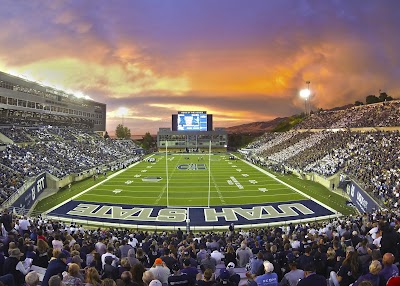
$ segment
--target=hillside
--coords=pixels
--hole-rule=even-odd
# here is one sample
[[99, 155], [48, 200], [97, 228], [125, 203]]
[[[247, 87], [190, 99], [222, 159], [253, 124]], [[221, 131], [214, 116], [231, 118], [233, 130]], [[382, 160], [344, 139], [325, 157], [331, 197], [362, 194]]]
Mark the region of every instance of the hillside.
[[277, 126], [283, 122], [287, 121], [288, 117], [279, 117], [270, 121], [256, 122], [249, 123], [230, 127], [226, 128], [226, 131], [230, 134], [235, 133], [239, 133], [256, 134], [263, 133], [274, 130]]

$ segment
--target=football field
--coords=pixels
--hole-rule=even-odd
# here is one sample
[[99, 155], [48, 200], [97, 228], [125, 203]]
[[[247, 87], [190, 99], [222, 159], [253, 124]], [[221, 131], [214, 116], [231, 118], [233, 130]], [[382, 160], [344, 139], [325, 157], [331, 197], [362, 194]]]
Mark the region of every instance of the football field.
[[274, 174], [233, 155], [224, 153], [216, 154], [190, 154], [156, 153], [124, 169], [105, 175], [101, 173], [96, 180], [92, 178], [78, 184], [70, 190], [63, 190], [53, 198], [41, 202], [39, 208], [45, 209], [45, 214], [53, 218], [90, 224], [127, 227], [155, 228], [168, 228], [185, 227], [188, 223], [196, 229], [225, 228], [227, 224], [234, 223], [244, 227], [248, 227], [331, 218], [342, 215], [337, 209], [346, 211], [343, 197], [331, 194], [329, 190], [313, 182], [307, 182], [290, 176]]
[[201, 154], [191, 155], [183, 154], [157, 154], [116, 175], [75, 199], [90, 202], [103, 202], [122, 204], [162, 206], [198, 207], [229, 205], [257, 204], [262, 203], [291, 201], [305, 199], [302, 195], [241, 160], [231, 158], [226, 154], [207, 155]]

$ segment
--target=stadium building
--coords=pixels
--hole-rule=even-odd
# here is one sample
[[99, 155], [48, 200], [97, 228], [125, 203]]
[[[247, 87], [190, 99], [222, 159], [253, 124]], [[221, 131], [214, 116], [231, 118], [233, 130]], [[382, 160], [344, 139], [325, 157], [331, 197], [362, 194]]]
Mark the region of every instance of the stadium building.
[[18, 77], [0, 71], [0, 124], [7, 125], [17, 123], [22, 126], [27, 125], [32, 125], [32, 123], [53, 125], [56, 121], [57, 125], [71, 126], [88, 129], [98, 132], [104, 132], [106, 128], [106, 104], [93, 101], [82, 97], [80, 98], [70, 93]]
[[183, 153], [202, 152], [200, 153], [208, 152], [210, 148], [214, 152], [226, 152], [227, 150], [228, 139], [226, 130], [223, 128], [216, 128], [213, 131], [213, 118], [212, 114], [207, 114], [206, 111], [179, 111], [178, 114], [172, 114], [172, 130], [169, 128], [160, 128], [157, 134], [157, 146], [159, 151], [163, 151], [167, 150], [173, 152]]

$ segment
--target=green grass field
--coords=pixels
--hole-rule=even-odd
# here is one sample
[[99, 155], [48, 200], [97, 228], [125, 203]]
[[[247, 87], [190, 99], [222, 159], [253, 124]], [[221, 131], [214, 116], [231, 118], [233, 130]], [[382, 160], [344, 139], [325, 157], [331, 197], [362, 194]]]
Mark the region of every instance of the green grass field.
[[[250, 204], [264, 202], [273, 202], [305, 199], [301, 195], [264, 174], [240, 160], [229, 160], [229, 155], [211, 155], [210, 161], [207, 155], [154, 155], [155, 163], [143, 162], [125, 171], [79, 197], [77, 200], [96, 202], [110, 202], [124, 204], [178, 206], [207, 206], [208, 202], [209, 184], [210, 186], [210, 205], [233, 205]], [[160, 181], [150, 182], [142, 180], [154, 177], [161, 177]], [[166, 166], [168, 163], [168, 188]], [[211, 176], [209, 176], [209, 168], [211, 168]]]
[[[199, 207], [211, 206], [261, 204], [276, 202], [284, 202], [308, 199], [312, 197], [344, 214], [354, 213], [352, 209], [345, 206], [345, 199], [335, 194], [318, 184], [311, 182], [300, 180], [293, 176], [275, 174], [283, 183], [279, 182], [261, 170], [257, 169], [241, 160], [229, 160], [229, 154], [204, 155], [156, 154], [152, 156], [156, 162], [143, 161], [132, 167], [108, 176], [107, 178], [101, 175], [96, 182], [91, 179], [74, 184], [71, 190], [63, 190], [53, 196], [40, 201], [36, 208], [37, 211], [44, 211], [76, 195], [75, 200], [90, 202], [95, 202], [131, 205]], [[306, 197], [289, 187], [291, 186], [306, 194]], [[210, 192], [210, 199], [207, 198]]]

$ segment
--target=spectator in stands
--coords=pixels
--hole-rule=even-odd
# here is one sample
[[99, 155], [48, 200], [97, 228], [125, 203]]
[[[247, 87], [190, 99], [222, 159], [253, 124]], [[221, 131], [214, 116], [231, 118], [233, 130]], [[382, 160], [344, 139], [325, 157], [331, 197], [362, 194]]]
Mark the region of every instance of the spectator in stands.
[[144, 286], [143, 278], [143, 274], [146, 272], [146, 268], [140, 263], [139, 264], [135, 264], [131, 269], [130, 271], [132, 275], [132, 279], [134, 283], [138, 284], [140, 286]]
[[50, 261], [44, 276], [41, 286], [48, 286], [49, 279], [54, 275], [59, 275], [65, 271], [66, 271], [66, 265], [67, 257], [65, 253], [60, 252], [57, 258]]
[[196, 277], [198, 273], [197, 267], [193, 267], [191, 264], [191, 261], [188, 259], [184, 259], [183, 262], [183, 270], [182, 268], [181, 272], [187, 274], [189, 279], [190, 285], [194, 285], [196, 281]]
[[381, 263], [378, 261], [372, 261], [369, 267], [369, 273], [366, 274], [359, 277], [355, 283], [354, 282], [353, 286], [359, 286], [361, 282], [365, 281], [369, 281], [371, 282], [373, 286], [379, 286], [380, 280], [379, 273], [382, 269]]
[[21, 261], [21, 257], [25, 255], [18, 249], [20, 248], [15, 248], [10, 251], [9, 256], [10, 257], [6, 258], [3, 266], [3, 273], [8, 274], [12, 274], [14, 277], [16, 285], [21, 285], [24, 283], [25, 279], [24, 279], [26, 274], [30, 271], [31, 265], [24, 265]]
[[199, 274], [198, 274], [196, 279], [197, 279], [196, 285], [201, 286], [212, 286], [216, 283], [215, 282], [213, 278], [214, 277], [213, 272], [210, 268], [207, 268], [204, 272], [203, 278], [200, 272]]
[[200, 267], [203, 272], [207, 269], [211, 269], [213, 273], [215, 272], [217, 263], [215, 259], [211, 257], [211, 254], [207, 253], [206, 256], [206, 258], [201, 261], [200, 266]]
[[136, 257], [135, 250], [132, 248], [128, 250], [127, 257], [129, 263], [132, 268], [135, 264], [141, 263], [140, 262]]
[[237, 264], [236, 254], [234, 248], [232, 246], [228, 246], [226, 251], [224, 260], [225, 266], [228, 266], [229, 263], [233, 263], [234, 265], [238, 265]]
[[171, 273], [170, 270], [165, 264], [161, 258], [157, 258], [153, 266], [149, 271], [153, 273], [155, 279], [160, 281], [160, 282], [164, 284], [168, 283], [168, 277], [170, 274]]
[[352, 246], [346, 248], [346, 257], [341, 265], [337, 274], [332, 271], [330, 275], [330, 280], [331, 285], [347, 286], [355, 282], [361, 273], [361, 268], [358, 259], [358, 254], [354, 250]]
[[101, 283], [100, 275], [99, 274], [95, 267], [90, 267], [85, 270], [85, 286], [99, 286]]
[[258, 286], [278, 286], [278, 277], [276, 273], [273, 273], [274, 268], [273, 264], [268, 261], [264, 261], [263, 266], [264, 264], [264, 268], [265, 274], [256, 277], [255, 281], [257, 282]]
[[257, 257], [256, 255], [252, 260], [251, 258], [250, 264], [251, 274], [255, 274], [259, 273], [261, 267], [263, 267], [263, 254], [261, 251], [257, 253]]
[[320, 275], [316, 274], [316, 270], [315, 265], [313, 263], [306, 265], [304, 268], [304, 279], [300, 280], [297, 285], [298, 286], [311, 286], [315, 285], [322, 286], [326, 286], [327, 284], [326, 278]]
[[122, 272], [120, 279], [119, 278], [116, 282], [117, 286], [136, 286], [136, 283], [134, 283], [132, 277], [132, 273], [128, 271], [123, 271], [125, 272]]
[[108, 278], [114, 280], [115, 280], [119, 277], [118, 268], [113, 265], [114, 259], [113, 257], [109, 255], [110, 256], [106, 256], [104, 260], [105, 262], [105, 264], [103, 266], [103, 270], [102, 279], [104, 279]]
[[385, 253], [382, 260], [383, 268], [380, 272], [379, 274], [381, 281], [380, 280], [380, 285], [386, 285], [386, 283], [391, 277], [400, 275], [399, 274], [399, 270], [397, 266], [393, 264], [395, 259], [394, 255], [391, 253]]
[[289, 267], [290, 271], [285, 274], [282, 280], [279, 284], [279, 286], [296, 286], [298, 283], [298, 281], [304, 278], [304, 271], [300, 269], [297, 269], [297, 264], [294, 258], [290, 261], [289, 262]]
[[246, 243], [242, 242], [241, 245], [241, 246], [236, 252], [237, 259], [238, 263], [238, 267], [245, 267], [248, 262], [249, 264], [250, 259], [253, 255], [253, 254], [249, 247], [247, 247]]
[[181, 285], [183, 286], [187, 286], [191, 285], [190, 282], [189, 276], [185, 273], [181, 273], [180, 268], [178, 263], [175, 263], [172, 267], [173, 274], [168, 277], [168, 285], [173, 286], [177, 286]]
[[80, 286], [84, 284], [84, 279], [80, 273], [80, 268], [77, 264], [73, 263], [71, 263], [68, 265], [68, 269], [67, 273], [63, 273], [63, 277], [62, 282], [63, 282], [65, 286]]

